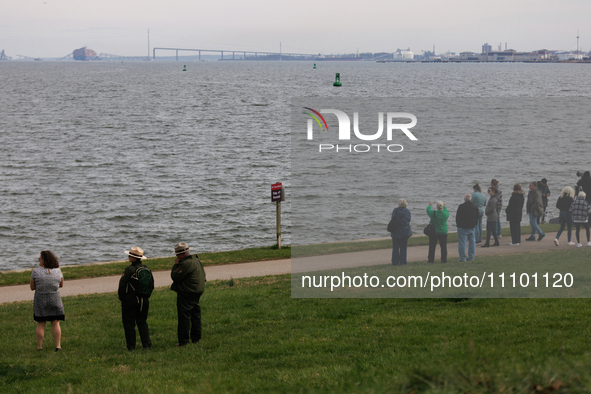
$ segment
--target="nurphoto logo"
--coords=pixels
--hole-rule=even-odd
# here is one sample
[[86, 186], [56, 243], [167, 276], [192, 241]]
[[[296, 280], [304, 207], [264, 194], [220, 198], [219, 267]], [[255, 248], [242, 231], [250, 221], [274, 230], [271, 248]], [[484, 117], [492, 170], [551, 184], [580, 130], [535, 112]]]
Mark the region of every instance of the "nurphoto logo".
[[[349, 117], [345, 112], [335, 109], [322, 109], [318, 111], [308, 107], [303, 107], [306, 111], [302, 112], [312, 118], [307, 120], [307, 140], [314, 140], [314, 121], [318, 124], [321, 132], [329, 131], [328, 125], [322, 114], [332, 114], [336, 116], [338, 121], [338, 137], [339, 141], [351, 141], [351, 122]], [[399, 130], [403, 132], [411, 141], [419, 141], [409, 129], [417, 125], [417, 119], [413, 114], [398, 112], [386, 112], [386, 141], [392, 141], [394, 131]], [[399, 144], [386, 144], [382, 143], [346, 145], [323, 143], [319, 145], [319, 152], [333, 151], [336, 152], [353, 152], [362, 153], [376, 150], [379, 152], [381, 147], [383, 151], [394, 152], [403, 152], [403, 146]], [[359, 117], [358, 112], [353, 112], [353, 132], [356, 138], [363, 141], [375, 141], [383, 137], [384, 129], [384, 112], [378, 112], [378, 131], [372, 134], [364, 134], [360, 131], [359, 124]], [[399, 123], [394, 120], [409, 119], [411, 123]]]

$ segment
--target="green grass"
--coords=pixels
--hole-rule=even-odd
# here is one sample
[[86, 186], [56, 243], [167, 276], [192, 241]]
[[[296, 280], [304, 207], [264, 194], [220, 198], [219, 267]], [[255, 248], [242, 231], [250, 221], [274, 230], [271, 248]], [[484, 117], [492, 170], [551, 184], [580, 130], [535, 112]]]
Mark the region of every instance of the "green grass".
[[[292, 298], [316, 298], [320, 297], [341, 298], [509, 298], [586, 298], [590, 296], [591, 278], [589, 263], [591, 256], [591, 248], [571, 248], [504, 255], [488, 255], [480, 256], [477, 251], [475, 260], [470, 262], [460, 262], [458, 257], [448, 259], [448, 264], [441, 264], [438, 259], [433, 265], [423, 261], [416, 261], [403, 266], [393, 266], [385, 262], [379, 265], [292, 273]], [[372, 287], [369, 277], [377, 279]], [[392, 282], [393, 278], [401, 279], [401, 282]], [[343, 280], [344, 276], [357, 279]], [[298, 260], [294, 258], [294, 263], [298, 265]], [[369, 278], [363, 283], [363, 277]]]
[[[578, 393], [591, 391], [591, 357], [588, 350], [591, 337], [591, 305], [587, 299], [294, 299], [290, 296], [290, 275], [208, 282], [202, 303], [204, 337], [201, 343], [175, 349], [176, 335], [175, 294], [163, 288], [157, 289], [151, 299], [149, 320], [153, 351], [126, 351], [119, 303], [115, 294], [63, 297], [67, 320], [62, 323], [62, 352], [54, 354], [51, 332], [47, 327], [44, 352], [36, 352], [35, 323], [32, 319], [32, 302], [0, 304], [0, 392], [13, 393], [163, 393], [289, 392], [430, 393], [549, 393], [554, 391]], [[522, 256], [504, 256], [517, 264]]]
[[[290, 246], [283, 246], [281, 250], [276, 246], [253, 248], [234, 251], [197, 253], [205, 266], [269, 260], [286, 259], [291, 258], [291, 250]], [[66, 280], [97, 277], [115, 275], [120, 275], [129, 264], [127, 260], [105, 264], [92, 264], [80, 266], [62, 266], [61, 270]], [[0, 275], [0, 286], [29, 283], [30, 280], [31, 270], [20, 272], [5, 272]], [[153, 271], [170, 270], [174, 262], [175, 256], [160, 258], [152, 258], [144, 261]]]

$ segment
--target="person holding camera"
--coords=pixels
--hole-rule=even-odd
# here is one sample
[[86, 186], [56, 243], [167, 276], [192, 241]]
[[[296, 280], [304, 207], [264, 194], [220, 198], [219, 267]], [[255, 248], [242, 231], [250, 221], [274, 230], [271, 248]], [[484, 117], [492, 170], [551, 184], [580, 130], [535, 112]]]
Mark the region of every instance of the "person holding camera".
[[447, 220], [449, 216], [449, 213], [443, 201], [437, 201], [436, 205], [437, 211], [432, 210], [433, 202], [430, 202], [426, 210], [427, 213], [431, 220], [430, 224], [434, 226], [435, 234], [429, 236], [429, 240], [428, 263], [434, 263], [435, 251], [437, 242], [439, 242], [441, 250], [441, 263], [447, 263], [447, 237], [448, 231]]

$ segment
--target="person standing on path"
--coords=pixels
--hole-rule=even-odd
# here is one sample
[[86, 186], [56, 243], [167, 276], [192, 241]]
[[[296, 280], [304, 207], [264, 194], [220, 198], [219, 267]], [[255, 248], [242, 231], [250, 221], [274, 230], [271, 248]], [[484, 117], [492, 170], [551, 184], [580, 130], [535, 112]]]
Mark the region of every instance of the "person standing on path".
[[576, 245], [572, 240], [572, 230], [573, 222], [572, 213], [570, 210], [571, 206], [574, 201], [575, 192], [572, 187], [566, 186], [562, 191], [560, 196], [557, 201], [556, 206], [560, 211], [559, 216], [560, 229], [558, 231], [553, 243], [557, 246], [559, 246], [559, 239], [566, 225], [567, 229], [567, 237], [568, 245]]
[[587, 246], [591, 247], [590, 236], [590, 231], [588, 218], [591, 213], [591, 205], [586, 200], [586, 193], [581, 190], [571, 206], [570, 210], [572, 213], [573, 221], [576, 227], [577, 247], [582, 247], [582, 243], [580, 241], [580, 226], [583, 225], [586, 230], [587, 242]]
[[141, 270], [145, 270], [148, 267], [142, 264], [142, 260], [146, 259], [143, 249], [136, 247], [132, 247], [129, 251], [125, 251], [131, 264], [126, 268], [119, 281], [118, 296], [121, 302], [122, 314], [122, 320], [124, 328], [127, 349], [131, 351], [136, 349], [136, 335], [135, 326], [137, 325], [142, 343], [143, 349], [152, 349], [152, 345], [149, 334], [149, 327], [147, 321], [149, 306], [149, 298], [154, 288], [154, 280], [151, 272], [148, 268], [147, 271], [151, 277], [151, 284], [147, 280], [148, 286], [145, 292], [141, 291], [143, 279], [138, 278], [138, 274]]
[[541, 218], [538, 222], [539, 223], [541, 222], [542, 224], [546, 222], [545, 219], [548, 203], [548, 199], [551, 193], [549, 188], [547, 184], [547, 180], [548, 179], [544, 178], [539, 182], [538, 187], [539, 189], [542, 194], [543, 208], [543, 214]]
[[[471, 202], [471, 194], [466, 194], [464, 198], [464, 203], [458, 207], [456, 215], [456, 222], [458, 238], [458, 248], [460, 259], [460, 261], [474, 261], [476, 244], [475, 242], [474, 231], [479, 219], [479, 211], [476, 205]], [[466, 243], [468, 243], [468, 257], [466, 260]]]
[[578, 189], [579, 187], [579, 193], [582, 190], [585, 194], [587, 196], [585, 200], [591, 204], [591, 174], [589, 171], [585, 171], [582, 176], [577, 183]]
[[527, 204], [526, 210], [529, 215], [531, 230], [531, 236], [525, 240], [528, 241], [535, 241], [535, 234], [538, 233], [539, 234], [538, 241], [540, 241], [545, 237], [545, 233], [541, 230], [537, 223], [538, 218], [543, 214], [543, 204], [541, 192], [537, 188], [537, 182], [530, 182], [529, 187], [530, 191], [528, 195]]
[[199, 302], [205, 288], [206, 277], [203, 265], [196, 254], [191, 255], [189, 251], [190, 249], [187, 243], [182, 242], [175, 245], [174, 252], [177, 256], [171, 271], [171, 277], [173, 281], [171, 289], [177, 293], [177, 304], [178, 326], [177, 330], [178, 338], [178, 342], [175, 346], [184, 346], [188, 344], [190, 339], [193, 343], [199, 342], [202, 337], [201, 310]]
[[36, 335], [38, 348], [36, 349], [41, 352], [44, 337], [46, 321], [50, 321], [52, 326], [52, 331], [56, 348], [56, 352], [61, 350], [61, 329], [59, 321], [65, 319], [64, 307], [60, 295], [59, 290], [64, 284], [64, 279], [59, 266], [59, 261], [53, 252], [47, 250], [40, 253], [39, 262], [39, 267], [34, 269], [31, 274], [30, 285], [31, 290], [35, 291], [33, 307], [34, 307], [34, 319], [37, 323]]
[[496, 194], [495, 194], [497, 201], [497, 209], [496, 207], [497, 212], [496, 233], [498, 238], [500, 239], [502, 238], [501, 231], [502, 230], [501, 225], [501, 217], [500, 213], [502, 209], [503, 202], [502, 197], [502, 192], [498, 185], [499, 185], [499, 181], [495, 179], [491, 179], [491, 187], [497, 188], [496, 189]]
[[477, 182], [473, 187], [474, 192], [471, 196], [471, 202], [477, 206], [479, 211], [479, 217], [478, 222], [475, 228], [475, 240], [476, 244], [482, 243], [483, 228], [482, 223], [483, 225], [483, 220], [484, 212], [487, 202], [486, 196], [482, 192], [480, 185]]
[[489, 200], [485, 210], [485, 213], [487, 217], [487, 224], [486, 229], [487, 235], [485, 244], [480, 247], [491, 247], [490, 242], [491, 234], [494, 238], [495, 242], [492, 246], [500, 246], [497, 233], [497, 228], [498, 214], [496, 209], [498, 205], [497, 196], [497, 191], [496, 187], [491, 186], [488, 190]]
[[397, 226], [396, 231], [391, 233], [393, 248], [391, 261], [393, 265], [407, 265], [407, 246], [408, 240], [412, 235], [410, 224], [411, 218], [411, 213], [407, 208], [408, 204], [406, 199], [399, 199], [398, 208], [395, 208], [392, 213], [392, 218], [397, 217]]
[[520, 184], [515, 184], [513, 188], [513, 192], [510, 198], [506, 210], [507, 220], [510, 222], [511, 242], [509, 245], [514, 246], [520, 245], [521, 239], [521, 224], [523, 207], [525, 199], [523, 194], [525, 193], [522, 189]]
[[447, 237], [448, 231], [447, 220], [449, 216], [449, 213], [443, 201], [437, 201], [436, 206], [437, 210], [433, 212], [432, 207], [433, 202], [430, 202], [426, 210], [427, 214], [431, 219], [430, 223], [434, 226], [435, 234], [429, 236], [429, 240], [428, 263], [434, 263], [435, 251], [437, 243], [439, 240], [441, 251], [441, 263], [447, 263]]

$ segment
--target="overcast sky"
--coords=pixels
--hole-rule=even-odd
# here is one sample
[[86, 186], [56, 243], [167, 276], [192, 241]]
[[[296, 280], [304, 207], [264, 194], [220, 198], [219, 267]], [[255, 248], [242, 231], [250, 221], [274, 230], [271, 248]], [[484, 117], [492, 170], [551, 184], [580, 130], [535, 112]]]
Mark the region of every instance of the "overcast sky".
[[301, 0], [297, 1], [239, 0], [0, 0], [0, 50], [5, 49], [7, 56], [56, 57], [67, 55], [77, 48], [85, 46], [97, 52], [127, 56], [148, 54], [148, 28], [150, 32], [150, 46], [251, 51], [278, 51], [282, 41], [282, 52], [317, 53], [391, 52], [409, 47], [416, 54], [435, 48], [437, 53], [469, 51], [480, 52], [483, 43], [490, 43], [495, 51], [500, 43], [518, 51], [545, 49], [575, 50], [577, 45], [576, 36], [579, 28], [580, 48], [585, 51], [591, 50], [591, 0], [499, 0], [493, 1], [471, 0], [412, 0], [403, 1]]

